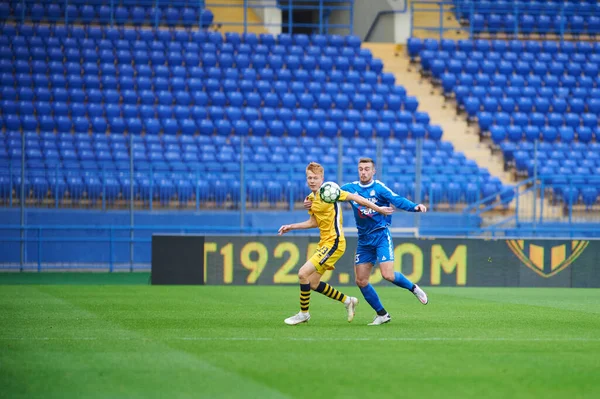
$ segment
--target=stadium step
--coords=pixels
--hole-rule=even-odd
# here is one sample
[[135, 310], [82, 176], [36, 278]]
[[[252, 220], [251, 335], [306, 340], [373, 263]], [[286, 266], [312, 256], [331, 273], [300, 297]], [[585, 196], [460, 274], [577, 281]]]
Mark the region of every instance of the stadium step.
[[[528, 187], [521, 185], [519, 197], [519, 206], [517, 219], [510, 222], [514, 224], [517, 220], [521, 223], [533, 223], [534, 219], [538, 221], [542, 220], [545, 222], [564, 220], [564, 213], [565, 209], [561, 206], [552, 204], [552, 200], [546, 195], [543, 201], [538, 195], [535, 199], [535, 219], [534, 216], [534, 207], [533, 203], [534, 199], [534, 192]], [[515, 212], [516, 208], [516, 201], [513, 201], [505, 211], [502, 206], [483, 214], [483, 226], [497, 225], [508, 217], [511, 212]], [[502, 223], [503, 228], [508, 226]]]
[[[363, 47], [369, 48], [375, 57], [382, 59], [384, 66], [384, 72], [389, 72], [394, 74], [396, 78], [396, 84], [404, 86], [408, 95], [417, 97], [420, 110], [426, 112], [430, 115], [432, 124], [441, 125], [443, 132], [442, 140], [451, 142], [456, 151], [463, 152], [467, 158], [475, 160], [479, 166], [487, 168], [491, 174], [500, 178], [503, 184], [515, 184], [515, 177], [513, 173], [504, 171], [502, 154], [492, 155], [488, 143], [480, 143], [476, 125], [469, 126], [463, 117], [456, 115], [455, 105], [446, 104], [439, 88], [434, 87], [428, 79], [423, 79], [416, 68], [412, 67], [408, 56], [403, 47], [385, 43], [363, 43]], [[542, 207], [541, 199], [537, 198], [537, 218], [543, 212], [544, 221], [558, 218], [562, 213], [562, 208], [553, 204], [546, 196]], [[533, 217], [533, 215], [526, 215], [520, 213], [531, 211], [532, 206], [521, 206], [519, 218]], [[489, 213], [502, 217], [506, 212], [499, 207]], [[507, 211], [514, 211], [516, 207], [514, 199]]]
[[382, 59], [385, 72], [389, 72], [395, 75], [397, 85], [401, 85], [405, 87], [408, 95], [417, 97], [420, 110], [426, 112], [430, 115], [432, 124], [441, 125], [443, 132], [442, 140], [451, 142], [456, 150], [464, 153], [467, 158], [475, 160], [479, 166], [487, 168], [491, 174], [500, 178], [503, 184], [515, 183], [511, 174], [504, 171], [502, 160], [500, 156], [492, 155], [487, 144], [479, 143], [479, 139], [474, 127], [469, 127], [464, 119], [457, 117], [454, 107], [445, 104], [443, 96], [431, 84], [428, 80], [422, 78], [416, 69], [410, 66], [409, 59], [404, 50], [395, 48], [393, 44], [371, 43], [364, 43], [363, 47], [369, 48], [375, 57]]
[[[224, 32], [231, 32], [244, 33], [244, 26], [242, 25], [244, 21], [244, 0], [210, 0], [210, 9], [213, 13], [214, 17], [213, 21], [214, 25], [225, 24], [220, 30]], [[247, 22], [250, 24], [261, 24], [260, 26], [248, 26], [247, 32], [257, 34], [268, 33], [264, 26], [262, 25], [263, 22], [253, 10], [250, 6], [247, 11]], [[233, 23], [240, 23], [240, 25], [234, 26], [228, 24]]]
[[447, 4], [443, 5], [443, 15], [441, 15], [439, 4], [437, 3], [426, 4], [421, 1], [415, 4], [415, 10], [412, 16], [414, 29], [413, 32], [414, 37], [425, 39], [427, 38], [440, 39], [440, 34], [439, 30], [440, 24], [440, 16], [443, 20], [443, 27], [449, 30], [443, 31], [443, 38], [456, 40], [461, 39], [468, 39], [468, 31], [462, 30], [460, 24], [452, 10], [453, 4]]

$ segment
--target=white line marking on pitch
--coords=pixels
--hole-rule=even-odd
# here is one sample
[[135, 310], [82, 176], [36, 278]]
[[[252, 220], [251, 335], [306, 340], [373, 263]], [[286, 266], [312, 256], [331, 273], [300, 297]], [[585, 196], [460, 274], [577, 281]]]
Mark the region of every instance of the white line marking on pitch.
[[432, 341], [483, 342], [500, 342], [504, 341], [509, 342], [600, 342], [600, 338], [572, 337], [522, 338], [513, 338], [491, 337], [487, 338], [471, 337], [388, 337], [372, 338], [366, 337], [362, 338], [358, 337], [349, 338], [345, 337], [335, 338], [293, 337], [276, 338], [246, 337], [173, 337], [161, 339], [162, 338], [155, 339], [150, 337], [134, 338], [129, 338], [125, 337], [117, 338], [108, 337], [104, 338], [94, 337], [0, 337], [0, 340], [7, 341], [20, 341], [33, 340], [42, 341], [59, 340], [82, 341], [94, 341], [98, 340], [113, 341], [124, 341], [135, 340], [142, 341], [147, 340], [166, 341], [170, 340], [191, 341], [358, 341]]

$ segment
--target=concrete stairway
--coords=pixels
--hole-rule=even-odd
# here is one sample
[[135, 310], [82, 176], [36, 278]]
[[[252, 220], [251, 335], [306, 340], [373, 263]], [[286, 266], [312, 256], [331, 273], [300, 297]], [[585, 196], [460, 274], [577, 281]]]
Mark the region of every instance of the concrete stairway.
[[491, 154], [488, 144], [481, 144], [475, 130], [468, 126], [464, 118], [457, 116], [454, 106], [445, 104], [444, 99], [439, 89], [433, 87], [428, 80], [422, 79], [416, 68], [410, 66], [409, 59], [403, 49], [395, 48], [393, 44], [384, 44], [366, 43], [362, 45], [372, 50], [373, 56], [383, 60], [385, 72], [393, 73], [396, 78], [396, 84], [404, 86], [408, 94], [417, 97], [419, 102], [419, 110], [426, 112], [430, 115], [431, 123], [440, 125], [444, 131], [443, 140], [451, 141], [457, 151], [463, 152], [467, 158], [475, 160], [480, 166], [488, 169], [492, 175], [498, 176], [506, 184], [513, 182], [511, 174], [504, 171], [501, 157]]
[[[460, 24], [456, 19], [454, 14], [451, 10], [451, 5], [447, 4], [443, 5], [441, 10], [439, 5], [435, 3], [426, 4], [422, 3], [415, 3], [413, 17], [414, 36], [421, 38], [429, 38], [440, 39], [439, 26], [452, 29], [443, 32], [443, 38], [456, 40], [461, 39], [468, 38], [468, 33], [461, 30]], [[414, 1], [410, 0], [408, 4], [409, 10]]]
[[[214, 25], [224, 24], [220, 30], [224, 32], [231, 32], [244, 33], [244, 26], [242, 25], [244, 21], [244, 15], [243, 0], [211, 0], [209, 4], [217, 4], [225, 6], [213, 7], [209, 7], [214, 16]], [[259, 26], [248, 26], [247, 31], [258, 34], [263, 33], [268, 33], [263, 25], [261, 20], [251, 8], [248, 8], [246, 17], [249, 24], [262, 24]], [[238, 23], [241, 25], [227, 25], [227, 23]]]
[[[513, 173], [504, 171], [502, 155], [500, 153], [492, 155], [488, 143], [480, 143], [478, 132], [475, 125], [470, 127], [463, 116], [457, 116], [455, 104], [451, 101], [445, 102], [441, 89], [433, 86], [428, 79], [422, 79], [417, 66], [411, 65], [403, 47], [385, 43], [364, 43], [363, 47], [369, 48], [372, 52], [374, 57], [382, 59], [385, 72], [393, 73], [396, 78], [396, 84], [404, 86], [409, 96], [416, 96], [419, 102], [419, 110], [427, 112], [431, 119], [431, 123], [440, 125], [444, 133], [442, 139], [451, 142], [456, 150], [464, 153], [467, 158], [475, 160], [479, 166], [487, 168], [492, 175], [499, 177], [504, 184], [515, 184], [515, 179]], [[555, 218], [562, 213], [561, 208], [553, 205], [546, 197], [543, 207], [539, 196], [536, 201], [536, 212], [539, 219], [542, 211], [545, 219]], [[526, 196], [521, 198], [519, 214], [522, 221], [533, 217], [533, 195]], [[499, 209], [493, 212], [494, 216], [501, 216], [507, 212]], [[508, 208], [508, 212], [514, 211], [516, 205], [514, 200]]]

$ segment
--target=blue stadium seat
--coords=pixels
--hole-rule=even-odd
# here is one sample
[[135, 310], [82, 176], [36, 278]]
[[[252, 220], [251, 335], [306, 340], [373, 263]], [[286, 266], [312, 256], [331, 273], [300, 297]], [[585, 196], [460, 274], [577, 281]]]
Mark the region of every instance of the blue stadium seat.
[[595, 187], [588, 187], [590, 186], [583, 188], [581, 192], [582, 200], [584, 204], [588, 208], [592, 206], [597, 202], [598, 198], [598, 189]]
[[[382, 64], [366, 49], [360, 49], [360, 40], [333, 36], [317, 35], [300, 37], [280, 35], [276, 43], [272, 36], [226, 35], [224, 43], [221, 33], [98, 27], [75, 29], [68, 27], [51, 39], [25, 40], [14, 64], [7, 64], [3, 82], [14, 76], [19, 85], [2, 89], [3, 125], [12, 129], [35, 128], [46, 132], [109, 133], [114, 137], [125, 132], [153, 137], [192, 137], [195, 133], [216, 143], [227, 139], [238, 144], [240, 135], [263, 140], [306, 138], [314, 142], [335, 137], [368, 139], [376, 135], [400, 143], [409, 158], [415, 149], [415, 138], [423, 137], [426, 157], [443, 148], [441, 127], [430, 124], [429, 114], [418, 112], [418, 101], [394, 82], [393, 75], [382, 73]], [[418, 41], [419, 50], [431, 51], [433, 64], [456, 68], [454, 78], [448, 75], [446, 92], [454, 91], [457, 80], [470, 84], [462, 88], [480, 103], [487, 97], [498, 99], [505, 97], [491, 112], [481, 112], [467, 96], [457, 99], [482, 126], [493, 127], [493, 140], [504, 149], [509, 129], [513, 139], [532, 140], [547, 133], [545, 123], [556, 127], [554, 138], [592, 142], [598, 129], [592, 92], [595, 84], [593, 63], [591, 57], [577, 58], [579, 47], [575, 46], [567, 57], [550, 58], [544, 46], [500, 41], [434, 41]], [[100, 145], [90, 148], [78, 143], [77, 150], [65, 149], [67, 158], [88, 170], [101, 162], [117, 169], [128, 161], [127, 145], [111, 151]], [[185, 162], [207, 161], [199, 152], [175, 150], [165, 141], [165, 147], [154, 148], [149, 159], [145, 147], [132, 153], [140, 159], [137, 168], [147, 167], [152, 159], [161, 168], [186, 169]], [[269, 153], [268, 147], [251, 147], [250, 153], [268, 161], [304, 159], [301, 154]], [[445, 182], [433, 180], [425, 184], [433, 202], [443, 199], [450, 201]], [[564, 72], [581, 75], [576, 78], [539, 78], [551, 62], [562, 63]], [[442, 168], [444, 156], [432, 156], [426, 172], [434, 175]], [[337, 147], [322, 155], [323, 162], [334, 163]], [[235, 165], [235, 156], [228, 152], [222, 154], [223, 162]], [[448, 170], [457, 170], [460, 160], [449, 157]], [[182, 23], [184, 11], [170, 7], [170, 11]], [[6, 114], [15, 108], [28, 116], [14, 118]], [[544, 113], [542, 100], [538, 111], [537, 95], [544, 96], [548, 109]], [[513, 65], [523, 75], [528, 64], [528, 77], [513, 76]], [[497, 75], [502, 62], [511, 67], [504, 75]], [[558, 112], [563, 103], [556, 98], [568, 98], [566, 111]], [[176, 188], [180, 179], [167, 175], [166, 179]], [[63, 152], [48, 148], [54, 160]], [[387, 153], [392, 163], [406, 160]], [[463, 195], [458, 186], [453, 188], [453, 198]], [[142, 21], [142, 8], [137, 7], [137, 24]], [[13, 75], [13, 65], [20, 67], [20, 77]], [[514, 56], [503, 58], [504, 50], [511, 50]], [[504, 129], [501, 141], [496, 130]], [[271, 198], [263, 186], [264, 199]], [[366, 153], [374, 154], [374, 148], [368, 147]], [[522, 142], [513, 141], [515, 150]], [[472, 75], [466, 77], [462, 67]], [[556, 107], [555, 116], [548, 112]], [[95, 7], [96, 19], [101, 14]]]

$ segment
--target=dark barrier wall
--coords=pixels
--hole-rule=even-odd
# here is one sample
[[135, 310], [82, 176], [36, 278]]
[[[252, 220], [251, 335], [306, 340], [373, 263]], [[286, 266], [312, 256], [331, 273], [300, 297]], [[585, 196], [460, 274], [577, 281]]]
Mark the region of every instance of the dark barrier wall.
[[152, 238], [152, 264], [151, 283], [154, 285], [199, 285], [204, 284], [203, 259], [204, 237], [192, 235], [179, 236], [173, 235], [154, 235]]
[[[600, 287], [600, 241], [515, 240], [445, 239], [395, 239], [395, 269], [404, 273], [411, 281], [427, 286], [473, 286], [570, 287]], [[204, 250], [205, 284], [297, 284], [297, 270], [316, 249], [317, 239], [308, 237], [216, 237], [206, 236]], [[323, 279], [337, 285], [354, 284], [353, 259], [356, 246], [356, 238], [348, 237], [346, 252], [338, 263], [335, 271], [326, 273]], [[371, 277], [371, 284], [388, 284], [383, 280], [379, 270], [375, 269]]]

